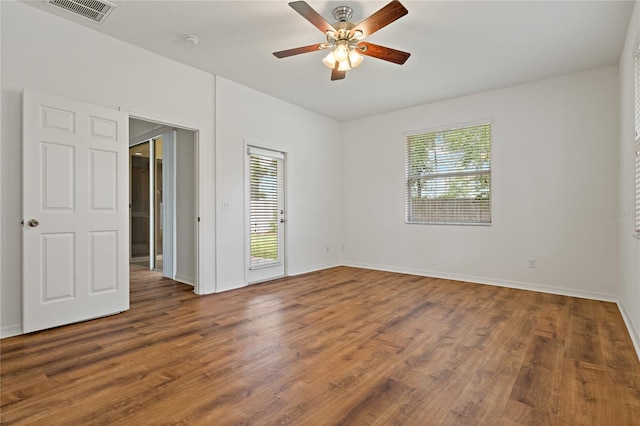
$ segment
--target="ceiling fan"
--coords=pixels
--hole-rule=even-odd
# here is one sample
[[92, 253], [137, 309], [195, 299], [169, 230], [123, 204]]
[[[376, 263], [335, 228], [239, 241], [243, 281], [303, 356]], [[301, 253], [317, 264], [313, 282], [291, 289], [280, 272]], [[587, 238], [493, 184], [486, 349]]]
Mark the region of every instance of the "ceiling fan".
[[272, 53], [278, 58], [282, 58], [320, 50], [331, 49], [330, 53], [323, 59], [323, 63], [332, 69], [331, 80], [337, 80], [344, 79], [347, 71], [360, 65], [363, 59], [362, 55], [368, 56], [403, 65], [409, 57], [410, 53], [362, 41], [363, 39], [407, 14], [408, 10], [397, 0], [394, 0], [355, 26], [351, 21], [353, 12], [352, 8], [345, 6], [339, 6], [333, 10], [333, 15], [337, 22], [331, 25], [323, 17], [304, 1], [296, 1], [288, 3], [293, 9], [326, 35], [327, 42], [280, 51]]

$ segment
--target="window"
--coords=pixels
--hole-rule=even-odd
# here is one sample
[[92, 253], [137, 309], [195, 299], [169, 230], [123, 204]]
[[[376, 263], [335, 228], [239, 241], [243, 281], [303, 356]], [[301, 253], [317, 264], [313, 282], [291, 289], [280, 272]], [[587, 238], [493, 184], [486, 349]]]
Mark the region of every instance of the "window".
[[406, 151], [406, 223], [441, 224], [491, 224], [491, 122], [484, 122], [479, 124], [466, 125], [448, 129], [405, 135]]

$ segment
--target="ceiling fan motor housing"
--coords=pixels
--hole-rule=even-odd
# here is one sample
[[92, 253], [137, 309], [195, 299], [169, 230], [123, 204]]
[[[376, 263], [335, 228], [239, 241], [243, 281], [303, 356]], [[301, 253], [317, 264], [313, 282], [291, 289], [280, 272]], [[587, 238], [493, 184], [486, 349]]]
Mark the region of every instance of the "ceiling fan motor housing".
[[333, 11], [333, 16], [338, 21], [333, 24], [335, 31], [327, 32], [327, 39], [330, 44], [334, 44], [336, 41], [341, 40], [351, 41], [354, 35], [350, 32], [355, 26], [350, 20], [353, 14], [353, 8], [346, 6], [338, 6]]
[[333, 15], [335, 19], [339, 22], [346, 22], [351, 20], [353, 14], [353, 10], [351, 7], [345, 6], [338, 6], [340, 7], [336, 7], [333, 11]]

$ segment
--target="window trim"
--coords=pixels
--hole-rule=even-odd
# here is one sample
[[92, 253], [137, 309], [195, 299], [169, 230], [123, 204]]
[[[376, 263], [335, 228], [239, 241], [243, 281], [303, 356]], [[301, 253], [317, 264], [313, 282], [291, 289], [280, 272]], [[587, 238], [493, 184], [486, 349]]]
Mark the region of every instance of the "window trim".
[[[433, 221], [423, 222], [409, 221], [407, 209], [409, 205], [408, 198], [409, 194], [407, 186], [409, 178], [407, 174], [407, 161], [408, 161], [406, 149], [407, 137], [430, 133], [440, 133], [448, 131], [454, 131], [470, 127], [485, 125], [489, 125], [491, 130], [489, 152], [490, 158], [493, 158], [493, 134], [494, 118], [486, 118], [467, 122], [460, 122], [453, 124], [407, 131], [403, 132], [404, 166], [404, 223], [407, 225], [437, 225], [460, 226], [472, 226], [489, 227], [493, 225], [493, 200], [494, 196], [493, 185], [493, 162], [490, 162], [489, 174], [491, 178], [489, 182], [489, 204], [490, 222], [471, 222]], [[442, 174], [441, 177], [449, 177], [458, 175], [462, 175], [466, 176], [474, 174], [484, 174], [478, 171], [472, 171], [468, 173], [462, 172], [455, 172]]]

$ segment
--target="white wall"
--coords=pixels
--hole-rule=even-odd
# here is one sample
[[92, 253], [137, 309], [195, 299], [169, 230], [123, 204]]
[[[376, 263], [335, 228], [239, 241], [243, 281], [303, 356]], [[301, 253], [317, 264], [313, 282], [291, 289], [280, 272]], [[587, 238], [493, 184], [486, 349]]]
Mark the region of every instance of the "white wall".
[[[148, 133], [159, 130], [161, 131], [158, 134], [168, 126], [158, 123], [131, 118], [129, 120], [129, 140], [131, 146], [131, 141], [139, 138], [144, 136], [148, 136]], [[140, 143], [138, 140], [134, 143]]]
[[[340, 126], [337, 122], [219, 77], [216, 80], [216, 134], [217, 252], [217, 275], [218, 291], [245, 285], [244, 243], [246, 226], [244, 222], [244, 181], [245, 141], [287, 152], [286, 222], [287, 272], [292, 275], [338, 264], [340, 259], [341, 228], [340, 223]], [[229, 202], [229, 210], [221, 210], [222, 200]]]
[[640, 241], [633, 237], [635, 212], [635, 202], [634, 129], [634, 52], [640, 40], [640, 3], [636, 2], [619, 65], [620, 93], [620, 129], [619, 152], [619, 217], [617, 218], [619, 226], [620, 280], [621, 284], [620, 293], [620, 305], [640, 357]]
[[[109, 37], [19, 2], [0, 2], [1, 12], [2, 96], [2, 180], [1, 184], [2, 224], [0, 291], [2, 295], [2, 311], [0, 321], [0, 330], [3, 335], [19, 332], [21, 321], [22, 264], [21, 241], [21, 93], [25, 87], [114, 109], [120, 107], [142, 118], [164, 121], [200, 130], [199, 167], [204, 184], [200, 186], [200, 233], [206, 237], [201, 239], [201, 255], [209, 260], [215, 258], [214, 243], [214, 146], [213, 141], [214, 97], [214, 78], [210, 75]], [[204, 292], [211, 292], [215, 288], [213, 262], [202, 263], [198, 278]]]
[[[343, 218], [344, 264], [443, 277], [615, 300], [618, 293], [617, 220], [606, 213], [617, 208], [618, 75], [616, 66], [590, 71], [421, 106], [345, 123], [342, 132]], [[404, 132], [475, 121], [492, 118], [492, 226], [408, 225], [404, 223]], [[528, 269], [528, 258], [537, 258], [536, 269]]]
[[195, 149], [195, 136], [194, 132], [178, 128], [177, 132], [176, 155], [176, 268], [175, 274], [178, 281], [194, 285], [196, 276], [196, 208], [195, 210], [197, 181], [194, 165], [197, 159]]

